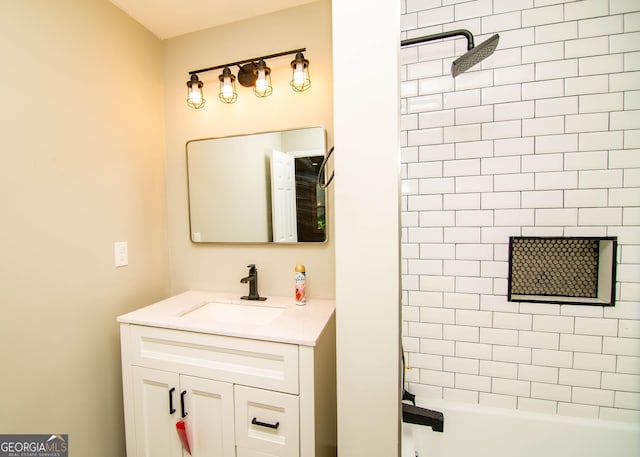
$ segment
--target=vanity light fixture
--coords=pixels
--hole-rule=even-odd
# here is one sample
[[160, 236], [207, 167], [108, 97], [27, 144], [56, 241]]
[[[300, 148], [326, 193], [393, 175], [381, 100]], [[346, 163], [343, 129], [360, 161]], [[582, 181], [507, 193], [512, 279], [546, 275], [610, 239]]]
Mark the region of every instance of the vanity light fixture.
[[194, 109], [198, 109], [203, 107], [206, 101], [203, 96], [202, 88], [203, 84], [198, 78], [197, 74], [191, 74], [190, 81], [187, 82], [188, 91], [187, 104]]
[[295, 59], [291, 62], [291, 66], [293, 70], [293, 75], [292, 79], [290, 83], [294, 91], [298, 92], [302, 92], [308, 89], [311, 83], [309, 75], [309, 61], [305, 59], [303, 53], [299, 51], [296, 55]]
[[237, 99], [237, 93], [235, 83], [236, 78], [231, 72], [230, 67], [225, 67], [222, 73], [218, 77], [220, 84], [219, 99], [224, 103], [230, 104], [235, 102]]
[[272, 89], [270, 73], [271, 72], [270, 68], [266, 66], [265, 60], [260, 60], [257, 65], [253, 72], [256, 79], [254, 87], [254, 92], [256, 96], [263, 98], [268, 96], [272, 93]]
[[[219, 69], [224, 69], [218, 78], [220, 82], [219, 100], [227, 104], [234, 103], [237, 99], [238, 95], [236, 90], [235, 81], [244, 87], [252, 87], [255, 95], [261, 98], [269, 96], [273, 90], [271, 82], [271, 70], [264, 60], [295, 54], [295, 59], [290, 63], [293, 70], [293, 78], [290, 83], [292, 88], [295, 92], [302, 92], [310, 88], [309, 67], [309, 61], [305, 59], [303, 53], [307, 48], [296, 49], [211, 67], [190, 71], [190, 81], [187, 82], [188, 90], [187, 104], [194, 109], [201, 109], [205, 103], [202, 89], [203, 83], [198, 79], [198, 74]], [[238, 66], [237, 78], [232, 73], [230, 67]]]

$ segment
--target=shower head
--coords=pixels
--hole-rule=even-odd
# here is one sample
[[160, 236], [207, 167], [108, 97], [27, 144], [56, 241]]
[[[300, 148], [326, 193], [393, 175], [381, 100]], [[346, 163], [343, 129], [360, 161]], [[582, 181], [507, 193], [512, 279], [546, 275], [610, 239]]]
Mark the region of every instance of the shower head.
[[465, 29], [458, 29], [425, 36], [407, 39], [401, 41], [401, 46], [406, 46], [424, 43], [425, 42], [458, 36], [464, 36], [467, 40], [467, 52], [452, 63], [451, 72], [454, 78], [491, 55], [495, 50], [498, 44], [499, 36], [497, 33], [479, 45], [474, 47], [474, 38], [471, 32]]
[[498, 44], [499, 39], [499, 35], [497, 33], [479, 45], [471, 48], [467, 52], [452, 63], [451, 69], [451, 73], [454, 78], [491, 55], [495, 50]]

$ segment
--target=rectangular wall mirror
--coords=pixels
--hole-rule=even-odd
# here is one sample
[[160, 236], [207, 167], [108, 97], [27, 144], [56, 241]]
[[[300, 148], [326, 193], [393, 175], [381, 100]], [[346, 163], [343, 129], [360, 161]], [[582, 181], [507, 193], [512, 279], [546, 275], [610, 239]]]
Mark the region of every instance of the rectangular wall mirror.
[[193, 243], [319, 243], [326, 241], [326, 203], [325, 190], [317, 185], [318, 175], [326, 150], [324, 129], [320, 127], [298, 129], [237, 136], [191, 140], [186, 145], [190, 226], [190, 238]]

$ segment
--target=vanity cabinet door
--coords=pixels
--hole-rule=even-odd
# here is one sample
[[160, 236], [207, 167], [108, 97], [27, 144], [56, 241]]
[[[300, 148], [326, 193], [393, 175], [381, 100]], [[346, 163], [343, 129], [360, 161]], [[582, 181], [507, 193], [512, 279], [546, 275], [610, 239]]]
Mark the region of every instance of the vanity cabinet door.
[[[180, 376], [180, 392], [184, 397], [186, 429], [192, 457], [235, 457], [235, 450], [233, 384], [201, 378], [186, 376]], [[188, 457], [186, 451], [183, 456]]]
[[235, 457], [234, 409], [232, 384], [178, 374], [170, 372], [136, 366], [132, 367], [134, 387], [134, 407], [136, 446], [136, 457], [188, 457], [189, 453], [183, 451], [176, 426], [180, 420], [186, 421], [186, 431], [192, 457]]
[[134, 366], [132, 370], [132, 376], [134, 396], [135, 440], [136, 457], [177, 457], [182, 455], [182, 448], [176, 430], [175, 424], [180, 417], [179, 408], [179, 374]]

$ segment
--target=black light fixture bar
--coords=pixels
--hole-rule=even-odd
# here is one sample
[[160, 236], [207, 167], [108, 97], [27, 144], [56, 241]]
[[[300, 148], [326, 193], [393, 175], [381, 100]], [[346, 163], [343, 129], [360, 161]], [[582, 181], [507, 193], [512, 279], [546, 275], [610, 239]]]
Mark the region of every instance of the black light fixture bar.
[[259, 57], [229, 63], [191, 71], [188, 73], [191, 75], [197, 74], [227, 67], [238, 66], [249, 63], [254, 63], [258, 61], [263, 60], [279, 57], [287, 55], [295, 54], [306, 51], [306, 47], [298, 49], [276, 53]]

